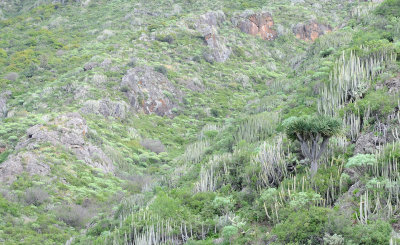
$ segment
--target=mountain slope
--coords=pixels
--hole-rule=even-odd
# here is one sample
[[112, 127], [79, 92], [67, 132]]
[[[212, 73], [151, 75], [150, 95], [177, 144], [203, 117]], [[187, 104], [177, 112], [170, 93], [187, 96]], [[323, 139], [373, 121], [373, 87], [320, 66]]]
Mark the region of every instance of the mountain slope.
[[[3, 1], [0, 14], [0, 212], [4, 218], [0, 222], [0, 240], [6, 244], [179, 244], [183, 243], [204, 244], [222, 243], [245, 244], [386, 244], [397, 238], [399, 135], [399, 22], [396, 10], [399, 1], [370, 2], [332, 1], [322, 3], [315, 1], [205, 1], [157, 1], [93, 0], [86, 1]], [[343, 119], [343, 133], [332, 139], [327, 151], [320, 161], [321, 167], [313, 180], [309, 176], [309, 163], [300, 152], [298, 143], [289, 140], [284, 133], [284, 122], [292, 116], [324, 114]], [[371, 166], [363, 166], [363, 159], [373, 153], [375, 160]]]

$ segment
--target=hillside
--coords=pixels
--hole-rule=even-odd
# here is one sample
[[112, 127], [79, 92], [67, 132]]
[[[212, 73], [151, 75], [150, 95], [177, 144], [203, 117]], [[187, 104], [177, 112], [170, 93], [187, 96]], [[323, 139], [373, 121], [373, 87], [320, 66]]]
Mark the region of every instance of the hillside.
[[400, 240], [400, 0], [371, 1], [259, 0], [171, 0], [167, 1], [119, 0], [5, 0], [0, 5], [0, 244], [337, 244], [397, 244]]

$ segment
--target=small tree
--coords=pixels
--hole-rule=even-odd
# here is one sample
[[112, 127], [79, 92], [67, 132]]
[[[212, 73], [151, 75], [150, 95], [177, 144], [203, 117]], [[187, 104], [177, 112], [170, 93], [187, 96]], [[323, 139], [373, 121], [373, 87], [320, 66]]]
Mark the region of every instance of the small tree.
[[293, 117], [286, 120], [284, 124], [288, 137], [293, 140], [297, 140], [300, 142], [302, 154], [311, 161], [311, 176], [313, 177], [316, 173], [318, 169], [318, 160], [326, 149], [330, 138], [335, 135], [339, 133], [341, 129], [341, 122], [337, 119], [329, 117], [323, 116], [304, 116], [300, 117]]

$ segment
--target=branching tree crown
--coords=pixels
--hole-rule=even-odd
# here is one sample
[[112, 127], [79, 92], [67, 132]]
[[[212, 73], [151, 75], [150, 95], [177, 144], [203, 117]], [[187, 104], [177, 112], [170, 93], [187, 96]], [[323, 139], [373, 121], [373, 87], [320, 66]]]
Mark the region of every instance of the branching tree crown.
[[303, 155], [311, 161], [311, 176], [314, 176], [318, 169], [318, 160], [326, 149], [330, 138], [340, 132], [342, 126], [341, 122], [337, 119], [331, 117], [323, 116], [304, 116], [300, 117], [293, 117], [288, 119], [284, 122], [284, 126], [287, 134], [290, 139], [299, 141], [301, 145], [301, 150]]

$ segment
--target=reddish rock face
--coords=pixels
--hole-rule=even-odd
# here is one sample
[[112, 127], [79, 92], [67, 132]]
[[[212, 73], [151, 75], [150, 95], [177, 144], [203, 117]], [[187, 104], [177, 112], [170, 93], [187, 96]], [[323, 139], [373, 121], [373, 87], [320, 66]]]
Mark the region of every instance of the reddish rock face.
[[277, 36], [277, 32], [273, 29], [274, 23], [271, 13], [265, 12], [263, 13], [259, 13], [250, 15], [240, 21], [239, 20], [238, 26], [241, 30], [241, 31], [249, 34], [255, 36], [260, 36], [262, 39], [267, 40], [274, 40]]
[[298, 24], [293, 30], [294, 33], [296, 37], [303, 40], [312, 42], [316, 40], [319, 37], [323, 35], [332, 31], [332, 28], [328, 25], [320, 24], [314, 21], [312, 21], [307, 24]]

